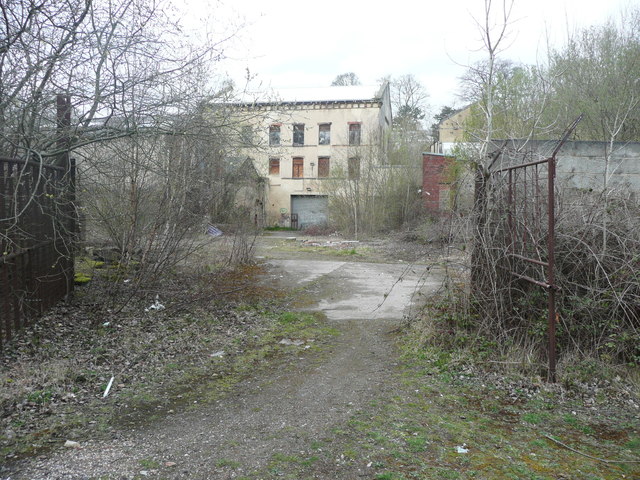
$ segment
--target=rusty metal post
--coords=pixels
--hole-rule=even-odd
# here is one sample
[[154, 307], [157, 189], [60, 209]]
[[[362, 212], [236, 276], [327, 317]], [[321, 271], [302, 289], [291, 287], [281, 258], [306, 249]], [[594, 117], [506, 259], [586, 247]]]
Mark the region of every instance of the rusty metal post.
[[516, 253], [515, 251], [516, 235], [514, 221], [513, 217], [514, 215], [513, 180], [513, 170], [509, 169], [508, 172], [508, 225], [510, 238], [510, 242], [509, 249], [510, 253]]
[[548, 160], [548, 233], [547, 237], [548, 249], [547, 269], [548, 299], [548, 360], [549, 364], [548, 369], [548, 381], [556, 383], [556, 301], [555, 303], [556, 290], [554, 270], [555, 258], [555, 187], [556, 161], [555, 154]]
[[57, 121], [57, 148], [63, 150], [58, 159], [58, 165], [65, 168], [69, 168], [68, 162], [69, 158], [68, 152], [69, 144], [69, 132], [71, 121], [71, 104], [69, 95], [58, 94], [56, 97], [57, 113], [56, 117]]

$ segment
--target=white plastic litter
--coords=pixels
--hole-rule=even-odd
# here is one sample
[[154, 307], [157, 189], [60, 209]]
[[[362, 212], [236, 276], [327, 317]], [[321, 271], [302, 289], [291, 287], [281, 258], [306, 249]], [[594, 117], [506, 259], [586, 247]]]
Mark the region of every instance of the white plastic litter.
[[103, 394], [103, 398], [107, 397], [109, 393], [113, 383], [115, 377], [113, 376], [112, 376]]
[[159, 302], [159, 297], [160, 296], [156, 295], [156, 298], [153, 304], [149, 307], [145, 309], [145, 313], [153, 310], [157, 311], [164, 310], [165, 306]]
[[304, 345], [305, 342], [301, 340], [292, 340], [287, 338], [283, 338], [279, 343], [283, 345], [289, 345], [300, 346]]

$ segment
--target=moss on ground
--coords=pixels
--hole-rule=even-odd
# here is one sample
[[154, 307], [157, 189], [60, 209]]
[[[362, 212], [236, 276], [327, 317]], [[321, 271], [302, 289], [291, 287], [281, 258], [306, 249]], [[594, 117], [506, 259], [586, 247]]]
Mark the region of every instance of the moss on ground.
[[314, 455], [314, 462], [291, 461], [283, 452], [273, 456], [270, 467], [246, 477], [251, 479], [302, 478], [348, 478], [355, 476], [378, 479], [532, 479], [640, 479], [640, 422], [633, 408], [586, 408], [582, 399], [568, 400], [559, 389], [541, 388], [534, 394], [518, 393], [518, 384], [497, 386], [467, 373], [442, 352], [421, 355], [413, 348], [405, 347], [403, 358], [403, 367], [397, 378], [399, 387], [359, 411], [345, 424], [337, 425], [321, 442], [314, 440], [297, 451], [298, 458]]

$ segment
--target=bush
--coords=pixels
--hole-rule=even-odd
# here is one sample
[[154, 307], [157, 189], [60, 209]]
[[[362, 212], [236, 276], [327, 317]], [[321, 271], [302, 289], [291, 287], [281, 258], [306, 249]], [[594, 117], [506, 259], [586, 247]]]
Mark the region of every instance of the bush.
[[[556, 214], [555, 281], [558, 288], [556, 310], [558, 314], [557, 339], [559, 352], [577, 351], [584, 356], [593, 356], [607, 362], [640, 365], [640, 221], [640, 206], [634, 198], [610, 193], [600, 195], [565, 189], [559, 195]], [[546, 278], [541, 266], [522, 261], [511, 256], [510, 237], [504, 209], [488, 204], [488, 212], [475, 246], [471, 295], [468, 308], [479, 318], [478, 329], [487, 335], [519, 344], [528, 344], [534, 340], [539, 356], [546, 358], [547, 328], [547, 294], [543, 288], [511, 275], [511, 270], [541, 280]], [[546, 260], [546, 224], [529, 224], [527, 255]], [[517, 211], [515, 217], [519, 229], [526, 211]]]

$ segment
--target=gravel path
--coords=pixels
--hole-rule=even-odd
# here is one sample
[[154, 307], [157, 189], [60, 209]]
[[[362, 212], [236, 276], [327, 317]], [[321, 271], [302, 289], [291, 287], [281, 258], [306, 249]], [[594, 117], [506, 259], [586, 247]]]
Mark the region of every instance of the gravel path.
[[[167, 418], [137, 430], [118, 432], [111, 441], [81, 442], [81, 448], [69, 448], [22, 462], [8, 479], [161, 478], [222, 479], [241, 477], [266, 467], [274, 454], [312, 456], [311, 445], [346, 420], [357, 410], [364, 407], [381, 392], [393, 390], [395, 358], [390, 331], [396, 327], [411, 304], [412, 296], [419, 291], [431, 291], [439, 287], [439, 279], [429, 273], [425, 266], [296, 259], [271, 260], [267, 281], [283, 288], [306, 286], [304, 310], [324, 312], [329, 322], [342, 333], [321, 354], [302, 351], [300, 356], [275, 370], [259, 374], [240, 383], [231, 394], [213, 404], [178, 413], [167, 412]], [[371, 478], [364, 463], [358, 470], [314, 478]]]

